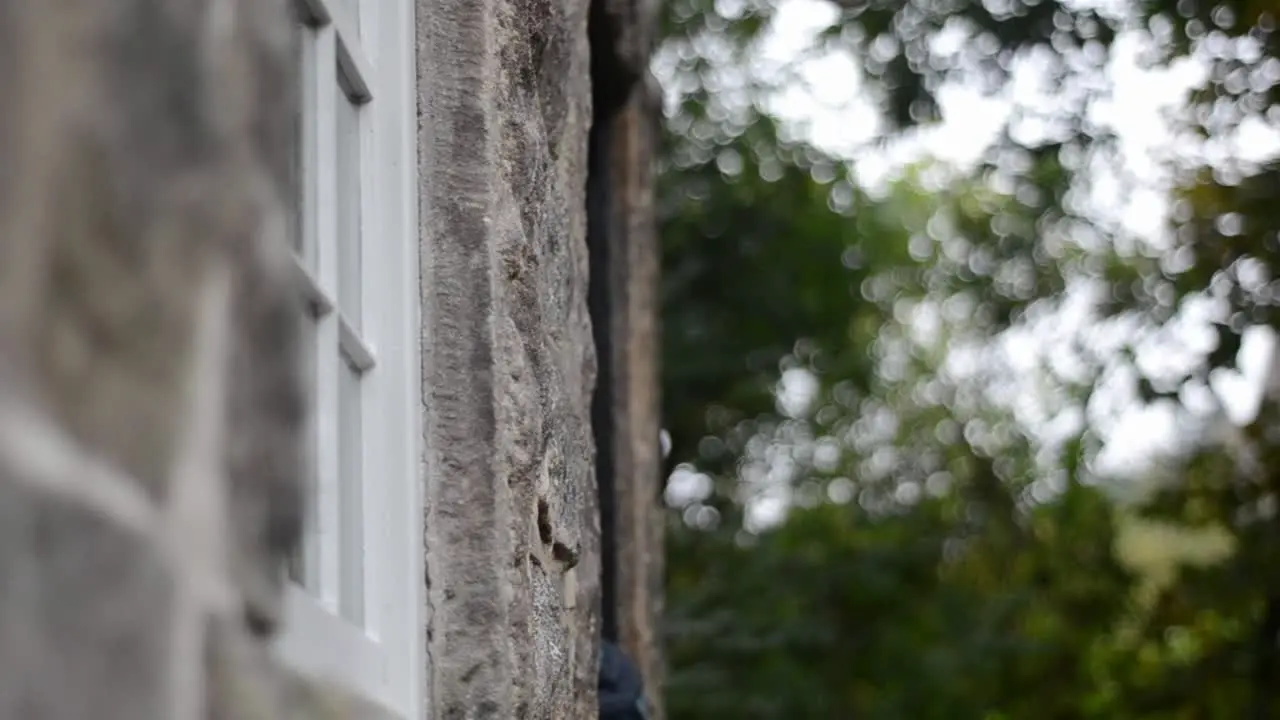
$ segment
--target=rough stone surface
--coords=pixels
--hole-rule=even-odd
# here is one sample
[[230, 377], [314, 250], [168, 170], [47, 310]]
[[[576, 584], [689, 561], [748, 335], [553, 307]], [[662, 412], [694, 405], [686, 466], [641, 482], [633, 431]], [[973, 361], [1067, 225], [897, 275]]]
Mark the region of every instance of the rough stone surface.
[[584, 192], [590, 107], [586, 0], [442, 0], [418, 16], [423, 315], [427, 573], [430, 623], [428, 639], [431, 717], [570, 720], [594, 718], [599, 560], [589, 405], [596, 367], [588, 317]]
[[14, 480], [15, 467], [0, 470], [0, 652], [0, 718], [99, 718], [106, 720], [165, 717], [164, 679], [170, 641], [168, 626], [174, 607], [173, 581], [147, 538], [115, 524], [105, 514]]
[[79, 0], [53, 5], [4, 0], [0, 2], [0, 39], [7, 54], [0, 83], [10, 101], [0, 124], [0, 211], [0, 342], [8, 368], [71, 437], [137, 479], [151, 499], [163, 502], [183, 426], [178, 420], [186, 397], [198, 290], [212, 263], [232, 263], [236, 330], [231, 358], [238, 381], [231, 385], [230, 424], [225, 448], [236, 506], [233, 569], [248, 611], [269, 626], [278, 614], [275, 556], [296, 538], [301, 481], [298, 456], [302, 414], [297, 355], [297, 295], [287, 279], [286, 229], [295, 64], [285, 0], [128, 0], [106, 4]]
[[286, 0], [69, 0], [53, 3], [0, 0], [0, 89], [7, 101], [0, 115], [0, 720], [229, 720], [374, 717], [371, 711], [275, 666], [265, 645], [279, 614], [278, 567], [297, 540], [302, 488], [298, 457], [303, 410], [297, 351], [298, 296], [288, 273], [287, 228], [295, 63]]

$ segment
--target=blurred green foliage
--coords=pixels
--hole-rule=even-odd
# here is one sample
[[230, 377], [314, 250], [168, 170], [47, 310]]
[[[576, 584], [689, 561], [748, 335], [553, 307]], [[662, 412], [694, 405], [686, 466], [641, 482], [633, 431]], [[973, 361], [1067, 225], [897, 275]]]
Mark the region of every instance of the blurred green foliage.
[[[1187, 138], [1220, 139], [1251, 119], [1280, 125], [1280, 48], [1274, 3], [1166, 0], [1099, 5], [1049, 0], [841, 0], [819, 42], [853, 53], [894, 138], [938, 117], [938, 89], [953, 81], [999, 91], [1020, 58], [1035, 57], [1068, 101], [1038, 139], [1003, 137], [973, 172], [955, 173], [922, 162], [874, 193], [855, 181], [849, 163], [794, 137], [765, 109], [769, 82], [731, 69], [750, 67], [777, 8], [772, 0], [664, 0], [662, 52], [668, 97], [658, 196], [663, 249], [664, 421], [672, 436], [666, 636], [670, 673], [665, 699], [672, 720], [721, 718], [947, 720], [1280, 718], [1280, 523], [1280, 409], [1272, 399], [1242, 428], [1203, 406], [1212, 375], [1235, 366], [1245, 329], [1280, 325], [1280, 164], [1174, 159], [1171, 222], [1165, 238], [1137, 238], [1089, 218], [1078, 198], [1097, 166], [1116, 157], [1116, 139], [1088, 113], [1113, 42], [1122, 31], [1145, 36], [1154, 66], [1195, 57], [1208, 68], [1181, 127]], [[1097, 463], [1107, 437], [1105, 397], [1117, 397], [1127, 404], [1154, 403], [1179, 418], [1179, 449], [1136, 477], [1113, 477]], [[993, 347], [1053, 324], [1075, 296], [1089, 298], [1086, 325], [1112, 331], [1106, 343], [1087, 330], [1020, 372], [1018, 384]], [[1173, 371], [1141, 360], [1152, 341], [1174, 334], [1195, 307], [1204, 308], [1214, 340]], [[749, 508], [785, 504], [781, 522], [762, 527]], [[943, 54], [935, 41], [944, 31], [964, 37], [959, 50]], [[780, 385], [807, 385], [804, 402], [780, 400]]]

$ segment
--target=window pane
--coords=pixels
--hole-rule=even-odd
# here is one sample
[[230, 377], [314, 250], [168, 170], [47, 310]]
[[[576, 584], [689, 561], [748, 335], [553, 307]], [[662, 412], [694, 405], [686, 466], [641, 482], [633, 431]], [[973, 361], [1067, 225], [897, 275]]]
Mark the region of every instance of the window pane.
[[[313, 414], [309, 417], [307, 430], [305, 434], [304, 461], [306, 487], [304, 512], [305, 524], [302, 546], [289, 563], [289, 576], [303, 587], [316, 590], [317, 543], [315, 537], [316, 532], [318, 484], [317, 452], [318, 442], [317, 429]], [[303, 323], [302, 352], [304, 385], [310, 398], [316, 398], [318, 382], [316, 371], [316, 360], [319, 351], [317, 333], [317, 320], [310, 311]]]
[[292, 206], [290, 234], [291, 243], [295, 253], [301, 254], [303, 250], [302, 233], [302, 199], [303, 195], [301, 157], [301, 133], [302, 119], [300, 115], [295, 120], [294, 140], [291, 144], [291, 163], [292, 175], [290, 179], [293, 193], [290, 199]]
[[[291, 240], [296, 253], [303, 254], [302, 214], [305, 191], [303, 184], [304, 173], [303, 156], [305, 112], [303, 87], [298, 87], [299, 106], [294, 118], [294, 126], [290, 154], [292, 174], [290, 178], [293, 194], [289, 199], [293, 206]], [[305, 37], [297, 37], [295, 44], [297, 51], [296, 61], [299, 67], [304, 67], [304, 53], [303, 44]], [[293, 30], [300, 36], [304, 33], [302, 27], [295, 24]], [[303, 73], [299, 73], [299, 80], [301, 83]]]
[[[292, 196], [288, 199], [292, 206], [290, 233], [292, 246], [304, 267], [309, 267], [304, 248], [305, 176], [304, 152], [306, 136], [305, 72], [299, 72], [299, 107], [294, 119], [294, 127], [290, 151]], [[313, 321], [308, 317], [304, 323], [302, 343], [303, 375], [309, 398], [314, 397], [314, 375], [315, 337]], [[314, 574], [309, 572], [308, 541], [304, 534], [303, 542], [287, 560], [286, 567], [288, 577], [304, 587], [309, 587]], [[309, 504], [313, 495], [314, 475], [313, 428], [308, 428], [304, 456], [307, 484], [304, 533], [312, 526], [312, 509]], [[292, 30], [301, 37], [296, 38], [297, 61], [299, 68], [305, 68], [304, 28], [296, 23]]]
[[344, 8], [347, 16], [350, 20], [352, 30], [356, 32], [357, 37], [347, 40], [350, 42], [356, 42], [358, 38], [361, 25], [360, 8], [361, 0], [338, 0]]
[[361, 328], [361, 193], [360, 122], [359, 109], [351, 103], [344, 93], [338, 92], [337, 97], [336, 119], [337, 131], [338, 236], [338, 304], [343, 314], [357, 331]]
[[344, 358], [340, 364], [339, 393], [339, 457], [340, 509], [341, 577], [340, 612], [353, 622], [362, 623], [364, 619], [364, 571], [363, 484], [362, 480], [363, 456], [361, 378], [359, 372]]
[[297, 46], [300, 67], [298, 97], [300, 111], [297, 117], [295, 157], [297, 203], [300, 211], [294, 244], [302, 258], [302, 266], [314, 273], [318, 270], [316, 242], [319, 218], [315, 205], [318, 188], [318, 142], [319, 124], [316, 85], [318, 71], [315, 60], [318, 50], [315, 34], [305, 30]]

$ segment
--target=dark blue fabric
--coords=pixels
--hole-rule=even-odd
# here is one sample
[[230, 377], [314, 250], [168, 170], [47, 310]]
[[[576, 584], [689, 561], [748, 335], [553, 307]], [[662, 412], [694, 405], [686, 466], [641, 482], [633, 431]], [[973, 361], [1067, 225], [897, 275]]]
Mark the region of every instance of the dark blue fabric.
[[638, 669], [635, 665], [616, 644], [604, 640], [602, 644], [599, 675], [599, 694], [600, 720], [646, 720], [647, 714], [642, 678]]

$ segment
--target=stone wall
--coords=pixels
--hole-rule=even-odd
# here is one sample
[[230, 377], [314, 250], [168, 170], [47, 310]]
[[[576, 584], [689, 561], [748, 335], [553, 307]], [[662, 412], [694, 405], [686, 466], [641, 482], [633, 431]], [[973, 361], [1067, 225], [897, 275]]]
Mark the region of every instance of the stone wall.
[[304, 413], [296, 352], [300, 311], [289, 271], [290, 138], [295, 118], [293, 35], [284, 0], [65, 0], [58, 2], [0, 1], [0, 309], [0, 720], [164, 720], [364, 717], [372, 711], [276, 666], [265, 646], [280, 622], [279, 564], [297, 543], [301, 511], [300, 435]]
[[[266, 649], [281, 620], [278, 566], [297, 544], [301, 511], [300, 435], [305, 411], [297, 369], [297, 299], [287, 254], [296, 60], [285, 0], [0, 0], [0, 296], [0, 720], [232, 720], [377, 717], [377, 712], [277, 665]], [[588, 314], [585, 191], [590, 107], [587, 0], [435, 0], [418, 8], [424, 458], [430, 718], [585, 720], [595, 717], [600, 557], [589, 409], [596, 366]]]
[[589, 407], [596, 366], [587, 311], [587, 259], [584, 200], [590, 104], [586, 0], [440, 0], [418, 15], [423, 314], [427, 577], [429, 602], [429, 701], [433, 718], [587, 720], [595, 717], [599, 557]]

